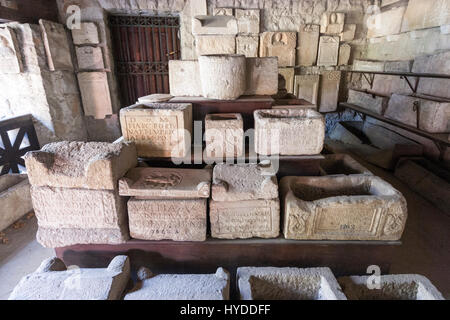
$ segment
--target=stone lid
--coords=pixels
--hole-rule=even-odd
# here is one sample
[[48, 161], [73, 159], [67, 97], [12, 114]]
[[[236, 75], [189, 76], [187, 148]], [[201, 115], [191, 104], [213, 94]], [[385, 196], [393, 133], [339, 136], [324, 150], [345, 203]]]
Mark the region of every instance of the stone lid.
[[170, 100], [173, 96], [169, 94], [153, 94], [149, 95], [138, 98], [138, 103], [144, 103], [161, 102], [165, 102]]
[[264, 164], [219, 164], [214, 167], [213, 174], [212, 199], [216, 201], [238, 201], [245, 200], [268, 199], [274, 199], [278, 198], [278, 182], [274, 171], [270, 164]]
[[310, 108], [295, 108], [289, 109], [271, 109], [255, 110], [254, 115], [255, 121], [265, 121], [269, 122], [278, 121], [296, 121], [296, 120], [300, 121], [312, 119], [319, 119], [323, 120], [324, 119], [323, 115], [316, 111]]
[[189, 169], [167, 168], [157, 168], [149, 167], [145, 168], [139, 167], [130, 170], [119, 182], [119, 194], [122, 196], [133, 196], [142, 199], [182, 199], [209, 198], [210, 194], [211, 180], [211, 169]]
[[170, 111], [183, 111], [187, 109], [192, 108], [192, 104], [188, 103], [138, 103], [125, 108], [121, 108], [120, 113], [123, 114], [128, 112], [139, 111], [163, 112]]

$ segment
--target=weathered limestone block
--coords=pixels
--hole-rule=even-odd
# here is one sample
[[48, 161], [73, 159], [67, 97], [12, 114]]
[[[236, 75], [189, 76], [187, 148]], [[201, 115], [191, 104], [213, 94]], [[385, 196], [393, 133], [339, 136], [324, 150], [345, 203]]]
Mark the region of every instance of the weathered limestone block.
[[344, 13], [330, 12], [324, 12], [322, 15], [320, 22], [320, 32], [324, 34], [338, 35], [339, 34], [344, 31], [344, 25], [345, 15]]
[[33, 204], [39, 227], [36, 240], [44, 246], [52, 248], [80, 244], [113, 244], [122, 243], [129, 239], [126, 206], [126, 199], [119, 196], [116, 191], [104, 190], [76, 189], [31, 186], [31, 192]]
[[386, 117], [409, 125], [431, 133], [444, 133], [448, 132], [448, 126], [450, 118], [450, 103], [433, 100], [423, 99], [416, 97], [393, 94], [390, 99], [385, 114]]
[[204, 55], [223, 54], [232, 54], [236, 53], [236, 37], [233, 35], [199, 35], [195, 37], [196, 45], [196, 51], [198, 56]]
[[[412, 93], [411, 89], [408, 85], [406, 81], [399, 81], [399, 77], [397, 76], [384, 75], [380, 74], [375, 74], [373, 80], [372, 91], [377, 93], [383, 95], [389, 96], [395, 93], [399, 94], [408, 95]], [[412, 86], [415, 86], [417, 78], [412, 77], [408, 77], [409, 81], [411, 82]], [[424, 77], [421, 82], [425, 80]]]
[[377, 177], [369, 175], [355, 175], [341, 176], [310, 177], [283, 177], [280, 183], [280, 187], [284, 211], [284, 217], [283, 232], [286, 239], [349, 240], [400, 240], [407, 218], [406, 201], [402, 195], [388, 183]]
[[26, 174], [6, 174], [0, 176], [0, 206], [1, 210], [0, 219], [0, 231], [6, 228], [24, 215], [33, 210], [30, 192], [30, 186]]
[[260, 9], [235, 9], [235, 15], [237, 20], [238, 28], [238, 34], [253, 34], [258, 35], [260, 32]]
[[381, 0], [381, 7], [382, 7], [398, 2], [402, 0]]
[[84, 113], [87, 116], [93, 116], [97, 119], [104, 119], [108, 115], [113, 114], [112, 105], [108, 81], [106, 72], [82, 72], [77, 74], [80, 89], [82, 98]]
[[278, 70], [279, 74], [282, 78], [284, 81], [285, 87], [282, 89], [286, 89], [287, 93], [294, 93], [294, 85], [295, 69], [293, 68], [279, 68]]
[[199, 64], [198, 61], [190, 60], [169, 60], [169, 78], [170, 94], [173, 96], [202, 96], [202, 92], [201, 85]]
[[209, 206], [209, 210], [211, 229], [211, 236], [215, 238], [230, 239], [260, 237], [258, 238], [275, 238], [279, 236], [280, 214], [280, 204], [278, 199], [272, 200], [258, 200], [236, 201], [218, 201], [210, 200]]
[[241, 267], [237, 269], [237, 277], [240, 296], [240, 300], [347, 300], [333, 274], [329, 268], [286, 268], [264, 267]]
[[[429, 56], [424, 56], [415, 58], [413, 66], [412, 72], [417, 73], [424, 73], [443, 74], [447, 75], [450, 74], [450, 64], [447, 62], [450, 61], [450, 51], [448, 50], [441, 53]], [[450, 98], [450, 88], [446, 79], [421, 78], [417, 88], [417, 92], [423, 94], [446, 98]]]
[[246, 90], [244, 95], [275, 95], [278, 91], [278, 63], [276, 57], [266, 57], [262, 58], [246, 58]]
[[138, 103], [143, 103], [143, 104], [147, 103], [151, 103], [166, 102], [172, 99], [173, 97], [172, 95], [168, 94], [153, 94], [138, 98]]
[[405, 158], [399, 160], [395, 169], [395, 176], [420, 195], [428, 200], [445, 213], [450, 215], [450, 182], [450, 173], [446, 170], [429, 161], [424, 158]]
[[245, 55], [247, 57], [258, 57], [259, 41], [259, 37], [257, 36], [240, 35], [236, 37], [236, 53], [239, 54]]
[[180, 103], [153, 103], [149, 104], [136, 104], [120, 110], [120, 120], [123, 136], [126, 141], [132, 141], [136, 143], [137, 155], [141, 157], [184, 157], [190, 148], [191, 143], [192, 125], [192, 104]]
[[242, 55], [205, 55], [199, 57], [200, 72], [203, 95], [206, 98], [224, 100], [233, 100], [244, 94], [246, 87], [246, 58]]
[[74, 268], [68, 269], [62, 260], [55, 257], [44, 260], [36, 271], [22, 278], [7, 300], [120, 300], [130, 278], [130, 263], [127, 256], [116, 256], [110, 263], [107, 268], [87, 269], [89, 268]]
[[275, 173], [271, 165], [259, 164], [217, 164], [214, 168], [213, 172], [212, 199], [217, 202], [225, 201], [236, 202], [244, 200], [269, 199], [274, 199], [278, 198], [278, 185]]
[[340, 175], [361, 174], [365, 174], [372, 175], [371, 171], [370, 171], [355, 160], [350, 156], [346, 154], [329, 154], [325, 155], [325, 159], [320, 160], [320, 164], [321, 170], [324, 175]]
[[406, 11], [403, 17], [401, 32], [403, 32], [420, 29], [429, 28], [450, 24], [450, 13], [448, 0], [429, 0], [425, 1], [419, 0], [410, 0], [408, 4]]
[[345, 24], [344, 27], [344, 29], [342, 33], [340, 33], [340, 39], [342, 42], [346, 42], [354, 40], [356, 31], [356, 24]]
[[343, 44], [339, 46], [339, 52], [338, 65], [340, 66], [344, 65], [348, 65], [349, 63], [351, 52], [351, 46], [348, 44]]
[[320, 36], [319, 47], [317, 63], [318, 66], [335, 66], [338, 64], [339, 46], [339, 36]]
[[295, 75], [294, 88], [294, 92], [295, 96], [299, 99], [303, 99], [309, 102], [314, 105], [317, 105], [318, 101], [319, 83], [320, 79], [320, 75]]
[[119, 194], [122, 196], [133, 196], [142, 199], [181, 199], [204, 198], [209, 198], [210, 194], [211, 182], [212, 177], [211, 170], [207, 169], [189, 169], [167, 168], [141, 167], [130, 169], [127, 173], [119, 182]]
[[405, 7], [392, 8], [393, 9], [375, 14], [368, 17], [367, 22], [368, 29], [367, 34], [367, 38], [372, 38], [385, 36], [397, 34], [401, 32], [402, 20], [404, 14], [406, 9]]
[[136, 146], [132, 143], [78, 142], [68, 142], [66, 141], [47, 144], [39, 151], [32, 151], [27, 153], [25, 157], [25, 162], [31, 186], [46, 186], [68, 188], [84, 188], [89, 189], [112, 190], [117, 189], [117, 180], [123, 176], [129, 169], [135, 167], [137, 163]]
[[384, 275], [380, 276], [380, 289], [372, 289], [368, 288], [367, 283], [370, 282], [369, 276], [358, 276], [342, 277], [338, 278], [338, 281], [341, 286], [343, 291], [349, 300], [445, 300], [441, 293], [436, 288], [426, 277], [416, 274], [396, 274], [394, 275]]
[[214, 8], [213, 10], [213, 14], [214, 16], [221, 15], [230, 16], [234, 16], [234, 8]]
[[361, 60], [355, 59], [353, 62], [353, 70], [358, 71], [365, 71], [384, 72], [385, 64], [385, 62], [375, 61]]
[[127, 293], [124, 298], [126, 300], [218, 300], [229, 300], [230, 282], [230, 277], [229, 272], [222, 268], [218, 268], [215, 274], [166, 274], [154, 275], [148, 268], [142, 267], [138, 270], [138, 275], [139, 281], [134, 289]]
[[406, 60], [404, 61], [386, 61], [385, 64], [385, 72], [411, 72], [413, 63], [413, 60]]
[[236, 35], [238, 32], [238, 24], [236, 18], [232, 16], [220, 15], [214, 16], [195, 16], [192, 21], [192, 33], [195, 35]]
[[278, 66], [280, 67], [295, 66], [297, 36], [297, 32], [263, 32], [260, 37], [260, 57], [269, 57], [274, 56], [278, 57]]
[[60, 70], [66, 70], [71, 71], [74, 69], [73, 67], [67, 34], [65, 30], [64, 25], [46, 20], [40, 19], [39, 22], [42, 32], [48, 65], [51, 71]]
[[316, 64], [318, 50], [319, 40], [320, 32], [319, 34], [320, 26], [318, 25], [302, 25], [298, 34], [297, 59], [297, 65], [304, 66], [312, 66]]
[[336, 110], [338, 104], [339, 90], [341, 78], [341, 71], [325, 71], [321, 73], [320, 81], [319, 102], [319, 112], [331, 112]]
[[0, 50], [0, 74], [15, 74], [23, 72], [23, 68], [22, 59], [18, 42], [17, 37], [13, 29], [7, 26], [0, 28], [0, 41], [1, 45]]
[[[325, 121], [323, 116], [315, 110], [309, 109], [272, 109], [270, 110], [257, 110], [254, 112], [255, 124], [255, 150], [258, 154], [267, 155], [277, 154], [284, 155], [311, 155], [318, 154], [322, 151], [325, 134]], [[300, 134], [303, 139], [298, 139]]]
[[244, 138], [243, 119], [241, 114], [235, 113], [223, 113], [221, 114], [208, 114], [205, 118], [205, 133], [206, 149], [205, 147], [206, 156], [212, 158], [237, 157], [242, 156], [244, 152]]
[[78, 45], [89, 44], [99, 44], [99, 34], [98, 29], [96, 24], [92, 22], [82, 22], [80, 25], [80, 29], [72, 29], [72, 36], [74, 44]]
[[101, 47], [84, 46], [76, 48], [76, 53], [78, 64], [79, 69], [84, 70], [97, 70], [105, 68], [104, 64], [102, 51]]
[[389, 101], [389, 97], [378, 95], [374, 93], [369, 93], [350, 89], [348, 93], [348, 103], [354, 104], [360, 107], [378, 114], [383, 115], [388, 105]]
[[132, 198], [128, 202], [128, 213], [130, 234], [132, 238], [146, 240], [163, 240], [186, 241], [202, 241], [206, 240], [206, 229], [207, 199], [163, 200], [149, 200]]

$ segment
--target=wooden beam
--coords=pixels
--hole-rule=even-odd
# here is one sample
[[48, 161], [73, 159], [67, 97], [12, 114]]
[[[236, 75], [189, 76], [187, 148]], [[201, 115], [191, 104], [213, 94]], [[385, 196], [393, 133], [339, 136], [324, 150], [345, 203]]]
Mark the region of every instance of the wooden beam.
[[52, 21], [59, 22], [58, 17], [58, 10], [56, 0], [35, 0], [31, 1], [23, 0], [17, 0], [18, 10], [8, 8], [6, 7], [0, 6], [0, 20], [15, 21], [22, 23], [38, 23], [39, 19], [43, 19]]

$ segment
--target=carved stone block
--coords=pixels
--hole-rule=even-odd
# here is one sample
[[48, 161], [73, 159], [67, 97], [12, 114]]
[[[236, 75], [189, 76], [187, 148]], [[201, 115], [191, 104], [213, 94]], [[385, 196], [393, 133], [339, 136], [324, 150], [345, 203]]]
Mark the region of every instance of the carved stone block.
[[319, 34], [320, 25], [302, 25], [298, 34], [297, 59], [297, 65], [304, 66], [311, 66], [316, 65], [318, 49], [320, 32]]
[[81, 22], [79, 30], [78, 28], [76, 28], [72, 29], [72, 35], [73, 41], [75, 45], [92, 44], [99, 44], [99, 36], [98, 29], [96, 24], [92, 22]]
[[214, 8], [213, 11], [213, 15], [216, 16], [221, 15], [230, 16], [234, 16], [234, 8]]
[[348, 103], [354, 104], [360, 107], [378, 114], [383, 115], [388, 105], [389, 97], [385, 96], [377, 95], [373, 93], [368, 93], [360, 91], [350, 89], [348, 93]]
[[0, 176], [0, 208], [2, 208], [2, 213], [0, 216], [0, 231], [6, 228], [26, 214], [33, 210], [30, 192], [30, 186], [26, 174], [5, 174]]
[[205, 151], [207, 157], [212, 158], [238, 157], [243, 155], [244, 149], [244, 132], [242, 115], [237, 113], [225, 113], [221, 114], [208, 114], [205, 118], [205, 136], [206, 146]]
[[240, 35], [236, 37], [236, 53], [245, 55], [247, 57], [258, 57], [259, 39], [258, 35], [256, 36]]
[[355, 160], [350, 156], [346, 154], [329, 154], [325, 155], [325, 159], [320, 160], [320, 166], [322, 171], [324, 175], [340, 175], [361, 174], [365, 174], [372, 175], [372, 172]]
[[87, 116], [93, 116], [97, 119], [104, 119], [108, 115], [114, 114], [113, 113], [109, 87], [106, 72], [83, 72], [77, 74], [80, 89], [82, 98], [84, 113]]
[[278, 65], [276, 57], [266, 57], [262, 58], [246, 58], [246, 88], [245, 95], [275, 95], [278, 91]]
[[25, 157], [25, 162], [30, 183], [35, 186], [44, 186], [68, 188], [78, 188], [110, 190], [115, 190], [117, 187], [117, 180], [123, 176], [129, 169], [135, 167], [137, 163], [136, 147], [133, 143], [77, 142], [66, 142], [47, 143], [40, 151], [32, 151], [27, 153]]
[[322, 15], [320, 23], [320, 31], [322, 34], [326, 34], [337, 35], [344, 31], [345, 14], [343, 13], [331, 12], [324, 12]]
[[[450, 61], [450, 52], [448, 50], [434, 55], [428, 56], [416, 57], [414, 61], [412, 72], [417, 73], [425, 73], [442, 74], [446, 75], [450, 74], [450, 64], [447, 62]], [[450, 99], [450, 89], [447, 79], [421, 78], [417, 88], [417, 92], [428, 95]]]
[[346, 42], [354, 40], [356, 31], [356, 24], [346, 24], [345, 23], [343, 32], [340, 35], [340, 39], [342, 42]]
[[84, 46], [76, 48], [76, 53], [78, 64], [79, 69], [86, 70], [96, 70], [105, 68], [103, 58], [102, 49], [99, 47]]
[[192, 31], [194, 35], [236, 35], [238, 32], [238, 26], [236, 18], [232, 16], [220, 15], [216, 15], [214, 16], [196, 16], [193, 18]]
[[0, 30], [0, 45], [1, 43], [0, 52], [0, 73], [5, 74], [14, 74], [23, 72], [22, 58], [20, 52], [18, 41], [15, 33], [13, 29], [9, 27], [2, 27]]
[[[325, 135], [325, 121], [323, 116], [315, 110], [306, 108], [304, 109], [283, 109], [257, 110], [254, 112], [255, 124], [255, 150], [258, 154], [267, 155], [279, 154], [282, 155], [313, 155], [318, 154], [322, 151]], [[298, 139], [300, 134], [303, 139]]]
[[294, 68], [279, 68], [278, 71], [280, 76], [281, 76], [279, 84], [280, 86], [283, 82], [285, 86], [281, 89], [286, 89], [287, 93], [294, 93], [294, 80], [295, 72]]
[[199, 35], [195, 37], [196, 41], [196, 51], [198, 56], [204, 55], [223, 54], [234, 54], [236, 51], [236, 39], [235, 35]]
[[185, 200], [142, 200], [133, 198], [128, 201], [128, 213], [130, 234], [132, 238], [146, 240], [164, 240], [187, 241], [202, 241], [206, 240], [206, 219], [207, 199]]
[[338, 64], [339, 46], [339, 37], [335, 36], [321, 36], [320, 38], [318, 55], [317, 64], [319, 66], [335, 66]]
[[202, 92], [201, 85], [199, 64], [198, 61], [190, 60], [169, 60], [169, 78], [170, 94], [173, 96], [202, 96]]
[[150, 104], [136, 104], [120, 110], [120, 120], [123, 136], [126, 141], [132, 141], [136, 143], [138, 157], [184, 157], [189, 149], [191, 144], [192, 124], [192, 105], [184, 103], [179, 104], [171, 103], [152, 103]]
[[344, 65], [348, 65], [349, 63], [351, 52], [351, 46], [348, 44], [343, 44], [339, 46], [339, 54], [338, 65], [340, 66]]
[[353, 70], [358, 71], [363, 71], [384, 72], [385, 66], [385, 62], [381, 61], [377, 61], [359, 60], [357, 59], [353, 61]]
[[230, 239], [258, 237], [263, 238], [275, 238], [279, 236], [280, 212], [279, 199], [273, 200], [258, 200], [236, 201], [229, 202], [227, 201], [218, 201], [210, 200], [210, 210], [211, 236], [215, 238]]
[[393, 9], [372, 15], [368, 17], [367, 22], [368, 29], [367, 34], [367, 38], [371, 38], [392, 35], [400, 33], [404, 13], [406, 8], [404, 7], [399, 7]]
[[419, 0], [410, 0], [408, 4], [407, 8], [403, 17], [401, 32], [404, 32], [413, 30], [429, 28], [450, 24], [449, 2], [445, 0], [429, 0], [425, 1]]
[[283, 232], [286, 239], [345, 240], [400, 240], [407, 218], [406, 201], [400, 192], [395, 189], [389, 184], [376, 176], [366, 175], [350, 175], [348, 176], [301, 177], [283, 177], [280, 183], [281, 194], [284, 210]]
[[294, 88], [294, 92], [295, 96], [299, 99], [303, 99], [309, 102], [314, 105], [317, 105], [318, 101], [319, 83], [320, 79], [320, 75], [296, 75], [295, 78]]
[[320, 81], [319, 102], [319, 112], [329, 112], [334, 111], [337, 109], [339, 94], [339, 90], [341, 78], [341, 71], [325, 71], [321, 73]]
[[235, 15], [237, 20], [238, 28], [238, 33], [241, 34], [256, 34], [256, 35], [260, 33], [260, 9], [235, 9]]
[[67, 34], [64, 25], [46, 20], [40, 19], [39, 23], [41, 27], [47, 59], [48, 64], [50, 71], [60, 70], [64, 70], [73, 71], [73, 67]]
[[263, 32], [260, 37], [260, 57], [269, 57], [274, 56], [278, 57], [278, 66], [281, 67], [291, 66], [295, 66], [297, 36], [296, 32]]

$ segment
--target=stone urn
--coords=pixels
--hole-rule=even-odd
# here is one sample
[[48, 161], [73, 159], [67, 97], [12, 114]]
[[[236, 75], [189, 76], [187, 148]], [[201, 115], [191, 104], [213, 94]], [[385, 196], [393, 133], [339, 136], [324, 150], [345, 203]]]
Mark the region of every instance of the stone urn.
[[205, 98], [224, 100], [233, 100], [244, 94], [246, 87], [246, 60], [244, 55], [227, 55], [217, 54], [215, 55], [204, 55], [199, 57], [200, 76], [203, 94]]

